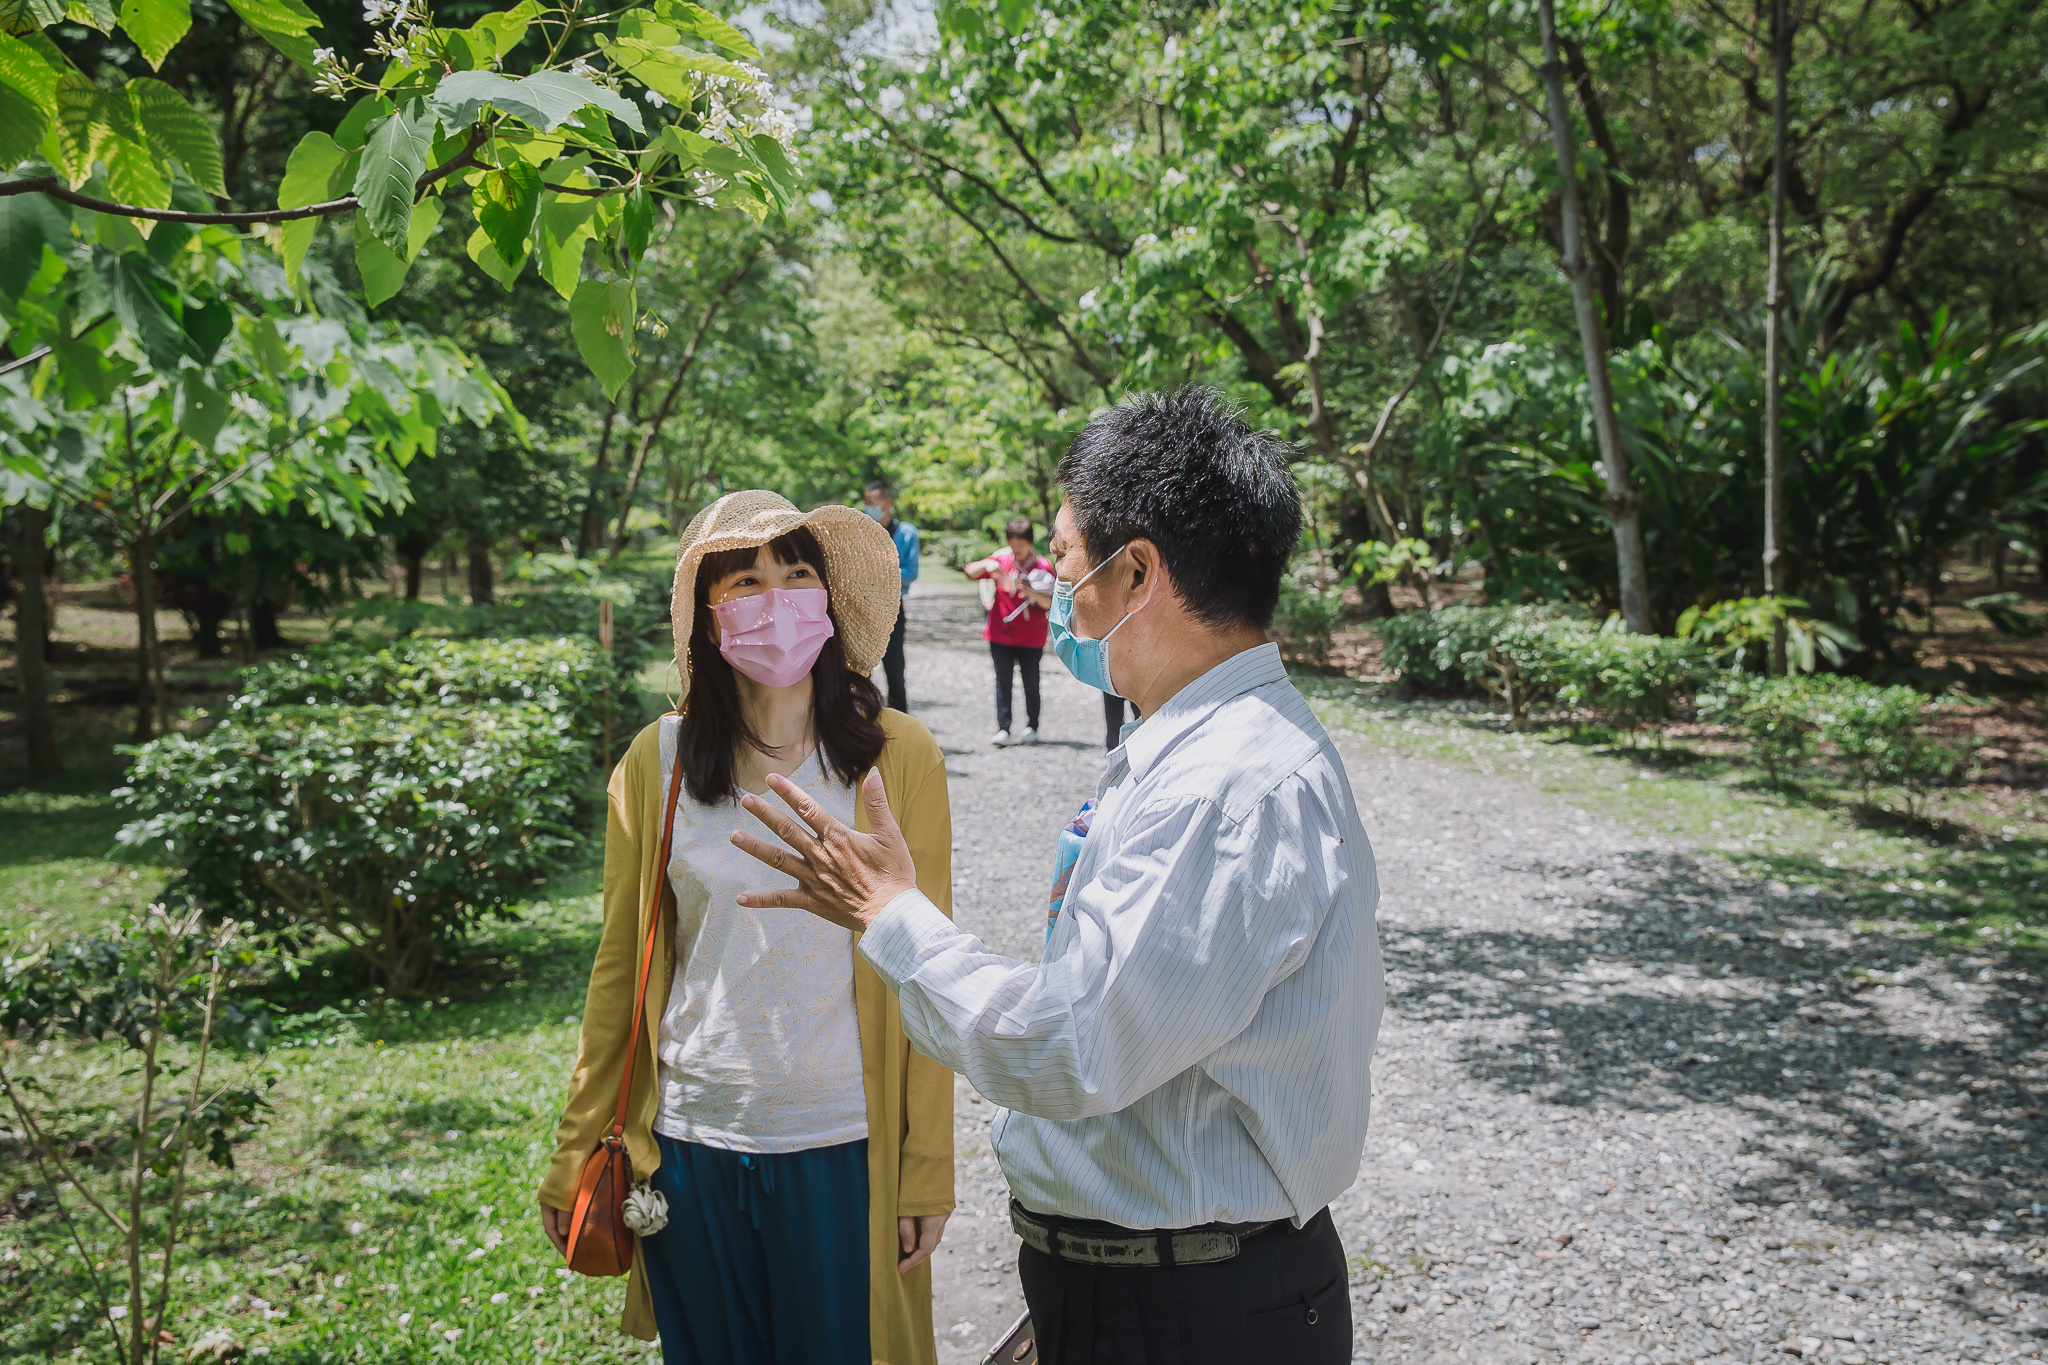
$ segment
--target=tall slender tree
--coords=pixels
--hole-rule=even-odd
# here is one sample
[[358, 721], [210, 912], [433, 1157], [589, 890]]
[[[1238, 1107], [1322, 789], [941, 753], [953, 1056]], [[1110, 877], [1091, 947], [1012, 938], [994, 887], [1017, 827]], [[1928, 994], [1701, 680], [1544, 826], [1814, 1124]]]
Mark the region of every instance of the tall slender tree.
[[1606, 486], [1604, 499], [1615, 541], [1621, 612], [1629, 631], [1653, 634], [1646, 560], [1640, 526], [1641, 498], [1631, 479], [1621, 437], [1593, 268], [1585, 249], [1572, 118], [1566, 100], [1553, 0], [1539, 0], [1543, 58], [1542, 75], [1559, 175], [1562, 264], [1570, 284], [1587, 376], [1587, 393]]
[[[1762, 562], [1765, 593], [1775, 597], [1784, 591], [1783, 540], [1784, 529], [1783, 370], [1785, 295], [1784, 268], [1784, 217], [1786, 204], [1787, 92], [1791, 39], [1787, 0], [1772, 0], [1772, 55], [1774, 74], [1772, 152], [1769, 217], [1765, 347], [1765, 411], [1764, 434], [1765, 476], [1764, 543]], [[1782, 618], [1775, 625], [1769, 653], [1769, 671], [1775, 675], [1786, 671], [1786, 626]]]

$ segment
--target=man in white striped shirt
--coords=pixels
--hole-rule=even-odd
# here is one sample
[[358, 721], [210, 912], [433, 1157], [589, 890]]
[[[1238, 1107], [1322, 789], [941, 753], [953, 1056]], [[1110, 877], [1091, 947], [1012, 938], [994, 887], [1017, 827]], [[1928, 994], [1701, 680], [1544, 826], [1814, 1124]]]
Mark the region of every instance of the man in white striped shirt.
[[872, 836], [839, 825], [786, 783], [774, 786], [805, 824], [754, 797], [746, 802], [790, 847], [739, 834], [735, 841], [800, 881], [797, 893], [742, 896], [743, 903], [800, 905], [863, 934], [858, 949], [897, 990], [909, 1038], [1000, 1106], [993, 1143], [1012, 1192], [1024, 1291], [1047, 1364], [1349, 1361], [1352, 1335], [1344, 1254], [1326, 1206], [1356, 1178], [1369, 1115], [1370, 1059], [1385, 995], [1375, 928], [1376, 871], [1342, 762], [1264, 636], [1302, 519], [1283, 443], [1251, 427], [1212, 390], [1134, 399], [1099, 417], [1077, 438], [1058, 471], [1067, 500], [1055, 523], [1055, 644], [1075, 676], [1135, 701], [1144, 717], [1112, 753], [1041, 964], [992, 955], [916, 892], [910, 858], [873, 780], [864, 791]]

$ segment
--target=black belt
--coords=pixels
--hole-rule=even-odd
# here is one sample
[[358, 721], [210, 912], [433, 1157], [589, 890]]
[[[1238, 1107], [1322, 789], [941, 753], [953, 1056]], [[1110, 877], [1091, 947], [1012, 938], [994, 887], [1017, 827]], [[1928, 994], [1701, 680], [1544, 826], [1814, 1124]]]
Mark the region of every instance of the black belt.
[[1122, 1229], [1110, 1224], [1071, 1220], [1032, 1213], [1013, 1199], [1010, 1206], [1012, 1227], [1027, 1245], [1042, 1253], [1083, 1265], [1164, 1266], [1217, 1263], [1237, 1257], [1243, 1242], [1280, 1225], [1283, 1220], [1233, 1224], [1211, 1224], [1182, 1229], [1148, 1230]]

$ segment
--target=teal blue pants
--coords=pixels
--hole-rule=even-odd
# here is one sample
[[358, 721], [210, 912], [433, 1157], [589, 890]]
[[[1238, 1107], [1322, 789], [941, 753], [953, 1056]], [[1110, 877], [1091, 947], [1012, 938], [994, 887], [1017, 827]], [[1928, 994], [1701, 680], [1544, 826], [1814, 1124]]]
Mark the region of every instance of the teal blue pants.
[[741, 1153], [657, 1136], [662, 1162], [651, 1183], [668, 1201], [668, 1224], [641, 1242], [665, 1365], [870, 1365], [869, 1338], [868, 1190], [866, 1140], [786, 1154]]

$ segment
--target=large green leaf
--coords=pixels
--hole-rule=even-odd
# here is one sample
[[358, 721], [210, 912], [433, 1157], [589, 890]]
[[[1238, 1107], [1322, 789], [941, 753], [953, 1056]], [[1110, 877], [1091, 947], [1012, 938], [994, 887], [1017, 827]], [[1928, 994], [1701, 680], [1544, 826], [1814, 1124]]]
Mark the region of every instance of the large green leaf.
[[728, 146], [696, 133], [671, 125], [663, 129], [661, 142], [689, 163], [701, 166], [717, 175], [730, 179], [746, 173], [750, 168], [749, 162]]
[[0, 81], [12, 86], [27, 95], [46, 110], [54, 103], [58, 83], [66, 67], [46, 39], [39, 35], [26, 39], [0, 34]]
[[596, 280], [587, 280], [580, 283], [570, 301], [572, 334], [581, 355], [609, 398], [614, 398], [630, 376], [634, 367], [627, 341], [631, 320], [630, 289], [623, 321], [613, 299], [615, 285]]
[[164, 376], [175, 373], [187, 352], [188, 340], [180, 321], [180, 294], [174, 282], [142, 252], [117, 254], [105, 248], [96, 248], [92, 263], [117, 319], [135, 339], [154, 368]]
[[356, 150], [364, 145], [369, 124], [392, 113], [395, 107], [391, 100], [383, 94], [370, 94], [359, 99], [344, 116], [333, 135], [335, 144], [345, 150]]
[[589, 79], [558, 71], [544, 71], [518, 80], [488, 71], [458, 71], [443, 78], [431, 98], [446, 125], [452, 129], [469, 126], [486, 103], [543, 131], [552, 131], [587, 106], [595, 104], [637, 131], [645, 131], [639, 110], [616, 93]]
[[405, 254], [401, 257], [367, 231], [363, 214], [354, 214], [355, 259], [363, 281], [366, 302], [373, 308], [398, 293], [411, 263], [417, 258], [445, 211], [443, 200], [429, 196], [415, 206]]
[[[148, 145], [114, 132], [102, 140], [98, 152], [106, 167], [107, 192], [118, 202], [157, 210], [171, 205], [171, 184], [166, 168]], [[135, 225], [146, 237], [155, 225], [151, 220], [137, 220]], [[120, 99], [120, 92], [114, 92], [109, 99]]]
[[299, 0], [227, 0], [238, 15], [273, 46], [306, 69], [312, 70], [315, 44], [307, 35], [320, 26], [320, 19]]
[[111, 0], [69, 0], [65, 7], [65, 17], [69, 22], [87, 27], [104, 34], [111, 34], [117, 26], [117, 17]]
[[484, 272], [508, 290], [512, 287], [524, 263], [524, 255], [515, 263], [508, 264], [498, 252], [495, 245], [483, 228], [477, 227], [466, 242], [466, 252]]
[[[326, 133], [312, 132], [304, 136], [289, 156], [278, 194], [278, 207], [290, 208], [328, 201], [332, 198], [332, 178], [348, 156]], [[317, 232], [319, 219], [307, 218], [285, 223], [281, 229], [282, 242], [280, 253], [290, 284], [296, 289], [300, 266]]]
[[45, 196], [24, 194], [0, 198], [0, 294], [10, 300], [18, 299], [42, 266], [44, 246], [67, 254], [72, 244], [69, 211], [64, 205]]
[[17, 164], [35, 154], [49, 128], [45, 106], [0, 73], [0, 172], [10, 170]]
[[756, 158], [786, 206], [793, 197], [798, 183], [798, 173], [780, 143], [766, 134], [754, 134], [749, 141]]
[[56, 140], [61, 169], [74, 188], [92, 174], [92, 164], [110, 130], [107, 98], [99, 86], [80, 72], [70, 71], [61, 76], [55, 91], [57, 136]]
[[425, 170], [437, 123], [436, 113], [425, 100], [402, 107], [370, 128], [353, 186], [374, 235], [395, 252], [403, 251], [411, 222], [416, 183]]
[[230, 413], [228, 395], [212, 384], [202, 372], [188, 369], [180, 377], [174, 405], [174, 415], [177, 427], [203, 449], [211, 450]]
[[190, 0], [124, 0], [120, 12], [120, 26], [136, 44], [152, 69], [159, 69], [168, 53], [184, 36], [191, 26]]
[[760, 60], [762, 54], [743, 33], [723, 18], [688, 0], [658, 0], [657, 14], [684, 31], [751, 60]]
[[655, 45], [639, 39], [625, 38], [607, 42], [600, 37], [606, 55], [616, 66], [673, 103], [686, 107], [697, 97], [697, 74], [719, 75], [742, 81], [752, 79], [743, 69], [724, 59]]
[[188, 298], [184, 305], [181, 323], [188, 339], [188, 353], [202, 365], [210, 365], [222, 344], [233, 329], [235, 316], [234, 308], [222, 298], [203, 305]]
[[486, 62], [504, 57], [525, 37], [531, 21], [542, 12], [537, 0], [520, 0], [519, 4], [506, 11], [485, 15], [466, 31], [472, 53]]
[[21, 35], [35, 32], [64, 18], [64, 6], [61, 0], [0, 0], [0, 29], [11, 35]]
[[501, 259], [516, 268], [522, 265], [529, 251], [542, 188], [540, 171], [523, 161], [512, 161], [502, 169], [488, 172], [477, 182], [473, 203], [478, 225], [489, 236]]
[[566, 300], [573, 297], [580, 281], [585, 245], [596, 236], [593, 221], [599, 206], [591, 196], [550, 194], [543, 197], [538, 226], [538, 269], [543, 278]]
[[222, 155], [211, 125], [170, 86], [151, 78], [144, 77], [129, 81], [128, 88], [137, 123], [150, 148], [158, 157], [178, 162], [197, 186], [211, 194], [226, 197]]

